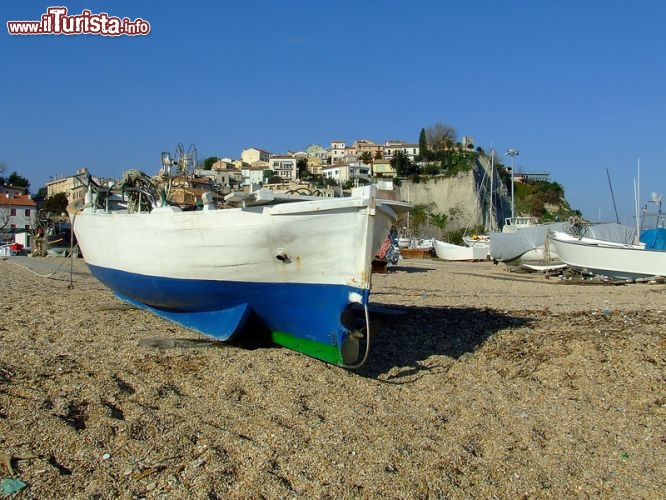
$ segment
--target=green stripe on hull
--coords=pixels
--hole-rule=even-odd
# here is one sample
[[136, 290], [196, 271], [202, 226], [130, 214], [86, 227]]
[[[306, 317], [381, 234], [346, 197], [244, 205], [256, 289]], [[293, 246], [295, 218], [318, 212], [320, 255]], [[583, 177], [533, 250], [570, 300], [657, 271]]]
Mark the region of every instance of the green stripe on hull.
[[271, 338], [274, 343], [323, 361], [341, 366], [344, 365], [339, 347], [311, 340], [296, 337], [288, 333], [279, 331], [271, 331]]

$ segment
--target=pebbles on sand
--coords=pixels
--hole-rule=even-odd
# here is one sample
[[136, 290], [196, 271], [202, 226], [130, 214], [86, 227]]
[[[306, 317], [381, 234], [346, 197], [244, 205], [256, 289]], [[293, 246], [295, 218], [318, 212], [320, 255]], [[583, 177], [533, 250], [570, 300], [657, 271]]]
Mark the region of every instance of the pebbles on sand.
[[[373, 342], [369, 363], [352, 373], [287, 350], [248, 340], [229, 345], [202, 341], [200, 336], [141, 311], [126, 307], [88, 273], [81, 259], [62, 266], [46, 259], [29, 261], [12, 258], [0, 261], [1, 304], [0, 335], [0, 453], [9, 454], [16, 477], [28, 484], [23, 493], [33, 498], [187, 497], [203, 498], [294, 497], [481, 497], [488, 498], [600, 496], [651, 498], [662, 497], [666, 480], [666, 345], [663, 326], [666, 307], [666, 285], [561, 286], [556, 278], [512, 274], [489, 263], [446, 263], [435, 260], [404, 260], [385, 275], [374, 275], [371, 300], [384, 326]], [[0, 464], [0, 477], [9, 478], [9, 471]]]

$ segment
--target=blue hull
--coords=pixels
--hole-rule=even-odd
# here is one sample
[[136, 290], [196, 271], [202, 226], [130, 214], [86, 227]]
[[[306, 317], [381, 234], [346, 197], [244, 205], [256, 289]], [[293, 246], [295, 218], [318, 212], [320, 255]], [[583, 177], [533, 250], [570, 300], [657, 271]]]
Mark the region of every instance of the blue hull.
[[363, 304], [368, 304], [369, 290], [344, 285], [244, 282], [179, 279], [149, 276], [89, 265], [91, 272], [122, 299], [187, 328], [219, 340], [229, 340], [241, 330], [250, 312], [254, 311], [271, 331], [276, 342], [320, 359], [342, 365], [341, 346], [349, 332], [341, 323], [340, 314], [350, 306], [350, 293], [355, 293], [362, 297]]

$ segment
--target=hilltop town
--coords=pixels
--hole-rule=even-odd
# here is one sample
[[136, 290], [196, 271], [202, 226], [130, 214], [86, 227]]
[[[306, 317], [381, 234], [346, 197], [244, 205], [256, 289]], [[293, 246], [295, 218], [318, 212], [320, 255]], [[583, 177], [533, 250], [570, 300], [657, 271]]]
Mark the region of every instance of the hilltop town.
[[[194, 144], [186, 148], [180, 143], [174, 153], [163, 152], [153, 171], [146, 172], [158, 185], [169, 177], [169, 202], [188, 209], [195, 209], [206, 192], [213, 193], [215, 202], [222, 205], [226, 196], [235, 191], [251, 192], [263, 187], [276, 192], [331, 197], [345, 196], [353, 186], [376, 184], [385, 197], [407, 201], [415, 204], [410, 231], [425, 233], [429, 236], [446, 237], [448, 232], [476, 226], [501, 226], [501, 221], [510, 214], [510, 184], [549, 183], [549, 173], [516, 173], [502, 163], [503, 156], [475, 146], [474, 137], [464, 136], [457, 142], [455, 128], [438, 124], [430, 128], [421, 130], [418, 144], [392, 138], [381, 143], [359, 138], [351, 143], [338, 139], [332, 140], [328, 147], [313, 143], [301, 151], [274, 153], [258, 147], [243, 148], [238, 159], [218, 156], [200, 158]], [[0, 182], [0, 230], [9, 241], [15, 233], [34, 233], [38, 230], [56, 232], [59, 227], [69, 223], [65, 214], [68, 203], [83, 204], [88, 177], [97, 185], [118, 187], [119, 179], [103, 178], [83, 167], [68, 175], [56, 175], [34, 195], [30, 194], [28, 181], [15, 172]], [[540, 212], [533, 215], [546, 218], [560, 210], [557, 197], [563, 198], [561, 187], [546, 210], [543, 203], [521, 206], [523, 212]], [[29, 246], [29, 235], [19, 240]], [[455, 189], [445, 188], [452, 184], [460, 187]], [[410, 222], [401, 221], [406, 230]], [[487, 183], [492, 176], [495, 186]]]

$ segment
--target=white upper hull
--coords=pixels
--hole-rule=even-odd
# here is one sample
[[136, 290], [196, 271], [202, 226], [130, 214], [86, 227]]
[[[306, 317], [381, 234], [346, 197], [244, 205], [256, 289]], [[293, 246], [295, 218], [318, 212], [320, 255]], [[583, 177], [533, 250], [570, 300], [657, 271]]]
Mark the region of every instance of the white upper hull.
[[245, 282], [317, 283], [341, 284], [369, 288], [371, 259], [388, 232], [396, 214], [386, 206], [378, 206], [372, 198], [326, 199], [233, 209], [193, 211], [180, 211], [167, 207], [147, 213], [109, 213], [99, 210], [86, 209], [74, 217], [74, 228], [86, 262], [91, 265], [144, 275], [183, 279], [218, 280]]

